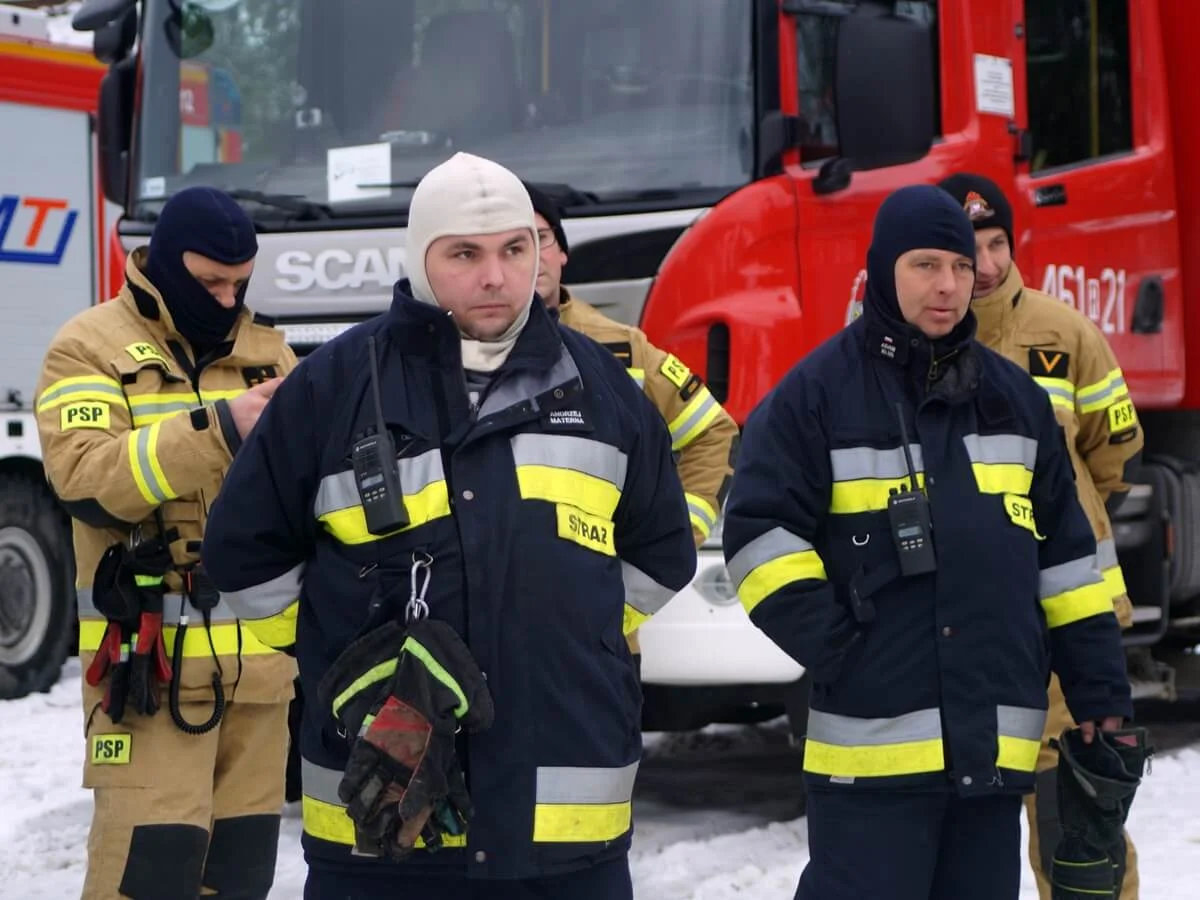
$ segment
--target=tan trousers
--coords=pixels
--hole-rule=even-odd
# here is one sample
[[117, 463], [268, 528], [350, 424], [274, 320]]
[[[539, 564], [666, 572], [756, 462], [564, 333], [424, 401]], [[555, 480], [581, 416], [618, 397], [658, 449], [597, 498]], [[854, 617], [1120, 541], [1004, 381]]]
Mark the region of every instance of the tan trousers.
[[[82, 900], [186, 900], [204, 895], [230, 900], [265, 900], [274, 879], [288, 737], [286, 703], [228, 703], [221, 724], [204, 735], [187, 735], [172, 722], [164, 696], [163, 707], [151, 718], [128, 712], [119, 726], [97, 709], [89, 728], [83, 784], [94, 791], [94, 812], [88, 843], [88, 864]], [[212, 704], [181, 704], [183, 718], [197, 725], [209, 719]]]
[[[1038, 771], [1043, 772], [1056, 767], [1058, 763], [1058, 753], [1048, 745], [1050, 737], [1059, 737], [1064, 730], [1075, 726], [1067, 707], [1058, 677], [1053, 675], [1049, 687], [1049, 710], [1038, 760]], [[1040, 900], [1051, 900], [1051, 887], [1047, 874], [1043, 869], [1037, 808], [1038, 800], [1036, 793], [1025, 797], [1025, 808], [1030, 828], [1029, 859], [1036, 877]], [[1125, 837], [1127, 855], [1126, 868], [1119, 900], [1139, 900], [1139, 880], [1136, 849], [1127, 831]], [[1053, 802], [1055, 798], [1042, 798], [1041, 803], [1045, 807], [1048, 801]], [[1047, 847], [1047, 858], [1053, 853], [1055, 847]]]

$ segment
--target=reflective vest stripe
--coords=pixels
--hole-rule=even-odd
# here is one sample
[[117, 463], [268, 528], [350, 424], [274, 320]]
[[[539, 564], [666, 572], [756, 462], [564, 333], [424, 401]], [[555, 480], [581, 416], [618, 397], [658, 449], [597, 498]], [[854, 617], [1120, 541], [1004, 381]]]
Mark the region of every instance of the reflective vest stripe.
[[767, 597], [786, 586], [807, 580], [826, 581], [826, 575], [823, 562], [811, 544], [779, 526], [746, 544], [726, 565], [729, 576], [745, 609], [750, 612]]
[[97, 375], [84, 375], [64, 378], [50, 384], [38, 398], [36, 412], [40, 414], [48, 410], [67, 403], [83, 400], [95, 400], [103, 402], [124, 402], [125, 396], [119, 383], [113, 379]]
[[521, 434], [512, 437], [511, 444], [521, 499], [571, 505], [588, 514], [612, 520], [625, 482], [628, 461], [625, 453], [608, 444], [572, 435]]
[[691, 400], [669, 425], [669, 429], [672, 439], [672, 451], [678, 451], [684, 449], [701, 435], [721, 412], [721, 407], [706, 387], [701, 387]]
[[[830, 457], [833, 482], [831, 492], [830, 513], [845, 515], [886, 509], [889, 495], [893, 488], [898, 489], [909, 480], [906, 459], [902, 447], [880, 450], [868, 447], [853, 447], [831, 450]], [[910, 451], [919, 486], [924, 484], [923, 454], [919, 445], [909, 444]]]
[[621, 568], [625, 591], [624, 633], [628, 634], [664, 607], [676, 595], [673, 590], [660, 584], [644, 572], [622, 559]]
[[[403, 503], [410, 520], [409, 524], [397, 530], [396, 534], [415, 528], [451, 514], [440, 450], [431, 450], [416, 457], [399, 459], [398, 464]], [[314, 505], [314, 515], [334, 538], [344, 544], [364, 544], [387, 537], [371, 534], [367, 529], [365, 513], [361, 504], [353, 471], [348, 470], [322, 478]]]
[[1064, 626], [1095, 615], [1113, 612], [1112, 596], [1098, 569], [1096, 555], [1091, 555], [1041, 570], [1040, 574], [1039, 593], [1049, 628]]
[[157, 454], [157, 444], [161, 423], [157, 422], [146, 427], [130, 430], [128, 437], [128, 449], [130, 466], [134, 479], [143, 498], [148, 503], [155, 506], [178, 497], [168, 482]]
[[1028, 495], [1032, 486], [1033, 476], [1036, 465], [1038, 444], [1035, 439], [1013, 434], [982, 435], [968, 433], [963, 438], [979, 490], [986, 494], [1010, 494]]
[[1079, 388], [1076, 395], [1078, 407], [1081, 414], [1087, 414], [1101, 410], [1130, 395], [1121, 370], [1117, 368], [1112, 370], [1098, 382]]
[[1074, 414], [1076, 402], [1076, 391], [1075, 386], [1071, 381], [1064, 379], [1034, 376], [1034, 381], [1046, 391], [1054, 407], [1063, 409], [1069, 413]]
[[222, 602], [227, 603], [230, 608], [259, 639], [270, 646], [278, 648], [290, 647], [295, 643], [301, 584], [304, 567], [303, 563], [269, 581], [237, 591], [222, 593]]
[[599, 842], [615, 840], [629, 831], [632, 819], [632, 794], [638, 766], [637, 762], [621, 768], [541, 767], [537, 768], [533, 837], [534, 843]]
[[[235, 623], [213, 624], [211, 629], [206, 629], [201, 621], [190, 622], [184, 639], [183, 652], [184, 658], [199, 657], [210, 657], [214, 652], [219, 656], [242, 656], [271, 654], [278, 651], [263, 642], [243, 624]], [[79, 623], [79, 647], [82, 652], [96, 652], [99, 648], [108, 623], [103, 619], [81, 619]], [[177, 627], [172, 625], [163, 627], [164, 645], [169, 658], [173, 656]]]
[[717, 514], [713, 507], [703, 498], [693, 493], [684, 493], [688, 504], [690, 521], [694, 528], [707, 538], [716, 524]]

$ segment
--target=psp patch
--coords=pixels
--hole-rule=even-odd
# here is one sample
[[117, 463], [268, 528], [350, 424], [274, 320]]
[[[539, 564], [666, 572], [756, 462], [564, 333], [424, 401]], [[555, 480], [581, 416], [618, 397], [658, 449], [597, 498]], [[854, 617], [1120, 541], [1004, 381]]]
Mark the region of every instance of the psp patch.
[[668, 354], [660, 367], [660, 371], [676, 388], [683, 389], [691, 373], [690, 369], [680, 360], [672, 354]]
[[118, 734], [96, 734], [91, 736], [89, 758], [92, 765], [128, 765], [131, 761], [132, 735], [127, 733]]
[[1029, 348], [1029, 371], [1032, 376], [1039, 377], [1060, 378], [1064, 379], [1068, 377], [1070, 354], [1064, 351], [1055, 350], [1046, 348]]
[[140, 363], [152, 361], [161, 362], [164, 366], [169, 368], [169, 364], [167, 359], [157, 347], [147, 342], [138, 342], [125, 346], [125, 351], [135, 362]]
[[82, 400], [62, 405], [60, 412], [60, 431], [82, 429], [110, 430], [111, 425], [110, 405], [102, 401], [88, 400]]

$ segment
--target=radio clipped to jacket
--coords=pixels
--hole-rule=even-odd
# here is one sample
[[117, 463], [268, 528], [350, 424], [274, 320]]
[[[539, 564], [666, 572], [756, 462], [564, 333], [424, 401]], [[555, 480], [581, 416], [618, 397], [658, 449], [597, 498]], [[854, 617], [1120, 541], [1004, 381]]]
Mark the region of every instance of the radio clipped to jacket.
[[919, 484], [911, 453], [902, 404], [898, 402], [896, 406], [909, 482], [904, 490], [892, 488], [888, 500], [888, 511], [891, 531], [903, 576], [914, 576], [936, 571], [936, 560], [932, 539], [932, 524], [929, 500]]
[[356, 485], [363, 508], [368, 532], [377, 536], [391, 534], [411, 522], [404, 504], [395, 447], [383, 416], [374, 335], [368, 338], [371, 383], [375, 416], [375, 432], [357, 441], [352, 449], [352, 462]]

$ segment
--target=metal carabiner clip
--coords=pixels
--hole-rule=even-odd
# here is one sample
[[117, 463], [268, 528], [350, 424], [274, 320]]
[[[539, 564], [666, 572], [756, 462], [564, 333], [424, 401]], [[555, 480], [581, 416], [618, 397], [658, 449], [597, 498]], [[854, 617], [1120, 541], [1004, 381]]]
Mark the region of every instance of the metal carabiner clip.
[[423, 551], [414, 551], [412, 556], [413, 562], [410, 574], [411, 578], [410, 598], [405, 609], [405, 621], [408, 622], [425, 618], [429, 615], [429, 608], [425, 599], [431, 578], [431, 569], [433, 558], [427, 553]]

